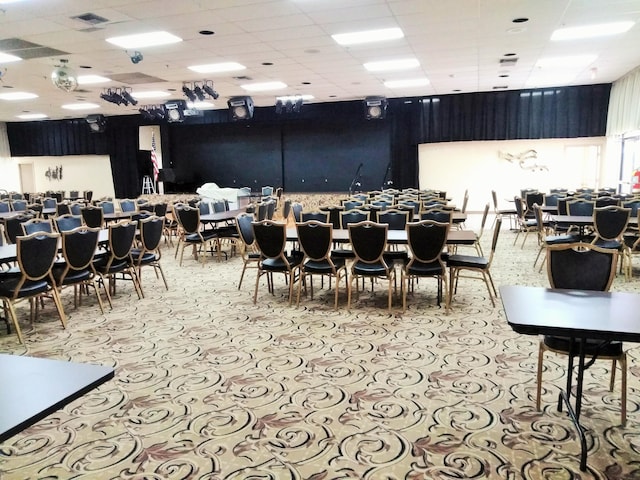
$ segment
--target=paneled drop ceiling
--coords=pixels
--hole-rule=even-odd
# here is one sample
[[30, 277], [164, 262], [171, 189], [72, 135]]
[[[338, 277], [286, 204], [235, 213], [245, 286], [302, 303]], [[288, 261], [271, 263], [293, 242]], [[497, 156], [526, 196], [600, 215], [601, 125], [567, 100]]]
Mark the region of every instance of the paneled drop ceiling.
[[[558, 28], [625, 21], [640, 22], [640, 0], [241, 0], [26, 0], [10, 3], [0, 0], [0, 52], [22, 56], [23, 61], [0, 64], [0, 94], [19, 91], [38, 94], [38, 98], [18, 101], [0, 100], [0, 121], [21, 121], [17, 116], [24, 113], [42, 113], [51, 119], [72, 118], [99, 113], [106, 115], [137, 114], [141, 104], [163, 103], [167, 99], [141, 100], [139, 106], [118, 106], [99, 99], [105, 88], [131, 88], [133, 93], [156, 90], [169, 92], [170, 98], [184, 98], [181, 89], [183, 84], [211, 80], [220, 96], [212, 108], [225, 109], [228, 97], [251, 94], [257, 106], [273, 106], [277, 95], [313, 95], [311, 102], [344, 101], [379, 95], [391, 98], [611, 82], [640, 65], [640, 24], [623, 34], [584, 40], [550, 42], [551, 33]], [[126, 51], [107, 42], [106, 38], [163, 29], [183, 39], [181, 43], [139, 49], [144, 59], [135, 65]], [[374, 44], [344, 47], [332, 40], [332, 34], [399, 26], [405, 38]], [[111, 79], [108, 83], [84, 85], [69, 93], [57, 89], [50, 80], [51, 71], [63, 60], [80, 75], [100, 75]], [[414, 70], [368, 73], [363, 63], [416, 57], [420, 65]], [[190, 65], [237, 61], [247, 69], [231, 73], [200, 74], [186, 68]], [[574, 67], [564, 65], [543, 69], [536, 65], [540, 59], [593, 54], [592, 62]], [[287, 89], [249, 94], [240, 85], [269, 81], [285, 82]], [[426, 77], [428, 86], [390, 89], [384, 86], [385, 81]], [[63, 104], [92, 102], [99, 106], [79, 112], [62, 109]], [[548, 83], [547, 79], [561, 72], [564, 79]], [[199, 33], [205, 29], [215, 33], [209, 36]]]

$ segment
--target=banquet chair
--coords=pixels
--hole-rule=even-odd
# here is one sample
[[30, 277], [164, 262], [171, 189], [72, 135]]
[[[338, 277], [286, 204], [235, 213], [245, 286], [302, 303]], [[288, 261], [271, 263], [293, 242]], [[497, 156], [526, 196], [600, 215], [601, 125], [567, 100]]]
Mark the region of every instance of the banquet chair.
[[27, 210], [28, 201], [20, 199], [18, 200], [12, 200], [11, 203], [11, 209], [14, 211], [23, 211]]
[[23, 229], [21, 224], [25, 222], [34, 218], [33, 215], [25, 214], [19, 214], [12, 217], [6, 218], [4, 220], [4, 231], [6, 240], [8, 244], [17, 244], [17, 237], [23, 234]]
[[104, 217], [102, 208], [90, 205], [81, 208], [81, 216], [84, 224], [91, 228], [103, 228], [104, 224]]
[[563, 234], [555, 235], [549, 226], [544, 225], [542, 208], [535, 204], [533, 206], [535, 217], [538, 227], [538, 242], [540, 246], [533, 265], [534, 268], [542, 255], [542, 261], [538, 270], [541, 271], [546, 261], [546, 250], [548, 246], [561, 244], [572, 243], [579, 241], [579, 236], [576, 234]]
[[4, 213], [12, 211], [11, 210], [11, 205], [9, 200], [0, 200], [0, 213]]
[[[379, 212], [377, 222], [383, 224], [387, 224], [389, 230], [405, 230], [409, 220], [413, 215], [412, 211], [405, 210], [390, 209], [382, 212]], [[386, 261], [391, 263], [395, 261], [404, 262], [408, 261], [408, 252], [406, 248], [399, 249], [397, 244], [392, 244], [384, 253], [384, 257]]]
[[592, 216], [595, 206], [595, 202], [590, 200], [579, 199], [575, 199], [567, 202], [567, 210], [569, 215], [578, 216]]
[[624, 240], [624, 233], [626, 232], [631, 212], [631, 209], [615, 206], [607, 206], [599, 208], [595, 207], [593, 215], [594, 233], [595, 235], [591, 243], [603, 248], [618, 250], [621, 255], [620, 262], [620, 269], [624, 274], [627, 281], [631, 279], [631, 254]]
[[[77, 287], [91, 287], [95, 292], [101, 312], [104, 314], [104, 308], [96, 280], [97, 274], [93, 262], [98, 243], [100, 229], [83, 226], [62, 233], [62, 249], [63, 263], [56, 263], [52, 270], [56, 288], [61, 289], [68, 286], [74, 286], [74, 308], [81, 304], [82, 288]], [[102, 283], [105, 294], [108, 298], [106, 286]]]
[[453, 210], [440, 207], [430, 207], [423, 210], [420, 214], [420, 220], [430, 220], [441, 223], [447, 223], [452, 224]]
[[112, 297], [115, 293], [117, 274], [121, 274], [123, 278], [128, 277], [132, 282], [139, 299], [142, 299], [141, 289], [136, 270], [133, 265], [131, 257], [131, 252], [135, 238], [137, 226], [137, 222], [124, 220], [116, 223], [111, 223], [108, 228], [108, 247], [106, 253], [99, 256], [94, 260], [94, 266], [100, 278], [100, 282], [104, 286], [108, 280], [108, 285], [105, 289], [110, 307], [112, 307]]
[[315, 220], [322, 223], [329, 223], [329, 212], [325, 211], [313, 211], [311, 212], [302, 212], [301, 217], [301, 222], [307, 222], [311, 220]]
[[538, 224], [535, 218], [529, 219], [526, 218], [524, 212], [525, 212], [522, 200], [520, 197], [514, 197], [515, 208], [517, 213], [516, 214], [516, 219], [518, 228], [517, 233], [514, 239], [513, 245], [516, 245], [518, 238], [522, 232], [524, 235], [522, 243], [521, 248], [523, 248], [527, 238], [530, 233], [537, 233], [538, 229]]
[[485, 228], [489, 210], [491, 205], [488, 202], [485, 206], [481, 219], [481, 223], [479, 232], [475, 234], [473, 240], [467, 241], [460, 241], [454, 245], [455, 251], [457, 253], [457, 248], [466, 246], [475, 248], [476, 252], [480, 257], [484, 255], [481, 244], [481, 239]]
[[372, 290], [374, 285], [373, 279], [386, 279], [388, 283], [388, 310], [390, 311], [392, 306], [393, 288], [395, 281], [395, 269], [384, 260], [383, 255], [387, 246], [387, 237], [388, 225], [367, 221], [348, 224], [349, 237], [355, 258], [351, 265], [351, 277], [348, 283], [348, 308], [351, 308], [351, 302], [355, 283], [356, 294], [358, 292], [358, 279], [371, 279]]
[[79, 202], [74, 202], [69, 205], [70, 212], [71, 214], [80, 216], [81, 215], [81, 211], [84, 205], [85, 204], [83, 204]]
[[292, 207], [292, 202], [289, 198], [283, 202], [282, 215], [282, 217], [283, 221], [288, 222], [292, 210], [291, 205]]
[[535, 191], [533, 192], [527, 192], [523, 198], [524, 202], [525, 209], [524, 214], [525, 218], [530, 219], [534, 218], [533, 205], [536, 204], [540, 206], [545, 205], [545, 194], [541, 192]]
[[314, 220], [296, 224], [298, 236], [298, 242], [303, 253], [303, 259], [299, 265], [300, 275], [297, 292], [297, 305], [299, 305], [301, 292], [303, 284], [307, 289], [307, 276], [309, 281], [310, 297], [313, 301], [313, 275], [329, 276], [336, 279], [334, 309], [338, 308], [340, 278], [345, 278], [345, 289], [348, 289], [348, 278], [344, 258], [332, 258], [331, 253], [333, 226], [329, 223], [324, 223]]
[[[339, 211], [339, 228], [346, 230], [350, 224], [357, 223], [370, 220], [370, 212], [357, 209], [352, 210]], [[341, 257], [347, 259], [352, 259], [356, 257], [350, 244], [348, 245], [340, 246], [334, 245], [335, 248], [332, 251], [332, 256], [335, 258]]]
[[363, 206], [365, 202], [360, 200], [351, 198], [351, 199], [342, 200], [341, 203], [344, 208], [345, 211], [355, 210], [358, 209]]
[[24, 235], [29, 235], [38, 232], [55, 233], [53, 227], [52, 223], [50, 219], [33, 218], [29, 220], [20, 224], [22, 228]]
[[595, 200], [595, 208], [600, 208], [610, 206], [619, 206], [620, 204], [620, 199], [609, 196], [598, 196]]
[[46, 197], [42, 200], [42, 204], [44, 208], [51, 209], [55, 209], [57, 204], [57, 202], [55, 198], [50, 197]]
[[113, 202], [114, 201], [106, 200], [105, 201], [101, 201], [97, 203], [98, 207], [102, 208], [103, 212], [103, 214], [110, 214], [115, 213], [115, 206]]
[[[589, 243], [576, 243], [549, 246], [547, 253], [547, 270], [550, 288], [588, 290], [604, 292], [608, 291], [614, 279], [619, 253], [613, 249], [605, 249]], [[617, 362], [621, 366], [621, 425], [626, 425], [627, 369], [627, 358], [622, 342], [587, 339], [585, 345], [587, 358], [612, 360], [609, 391], [613, 390]], [[577, 351], [572, 347], [570, 338], [559, 336], [545, 335], [540, 339], [537, 368], [536, 409], [540, 410], [544, 353], [548, 351], [564, 355], [577, 356]], [[573, 363], [570, 359], [570, 370]]]
[[494, 257], [502, 222], [502, 218], [498, 217], [494, 226], [491, 248], [490, 254], [488, 258], [484, 256], [473, 256], [457, 254], [449, 255], [447, 259], [447, 266], [449, 270], [449, 306], [452, 302], [453, 294], [457, 292], [457, 287], [461, 272], [466, 272], [470, 274], [478, 274], [481, 276], [471, 276], [465, 275], [466, 278], [471, 278], [483, 280], [487, 288], [492, 305], [495, 307], [495, 298], [497, 298], [497, 292], [490, 272], [490, 268]]
[[241, 254], [243, 262], [243, 266], [238, 286], [238, 291], [241, 287], [244, 276], [247, 268], [258, 267], [258, 263], [260, 259], [260, 253], [256, 246], [252, 223], [255, 220], [253, 214], [247, 213], [241, 213], [236, 218], [236, 228], [242, 243]]
[[168, 290], [168, 285], [160, 262], [161, 258], [160, 243], [162, 239], [164, 224], [163, 218], [154, 215], [138, 221], [138, 228], [140, 232], [139, 242], [139, 246], [131, 249], [131, 257], [133, 264], [137, 271], [137, 275], [141, 294], [144, 298], [144, 291], [142, 285], [142, 267], [146, 266], [153, 268], [156, 274], [156, 278], [162, 278], [166, 290]]
[[13, 322], [20, 343], [24, 343], [16, 312], [15, 305], [22, 300], [29, 300], [32, 308], [30, 317], [33, 324], [34, 316], [34, 304], [37, 308], [37, 302], [30, 301], [47, 295], [52, 297], [63, 328], [66, 328], [66, 318], [61, 301], [52, 276], [51, 271], [57, 255], [59, 234], [38, 232], [25, 236], [18, 236], [16, 245], [18, 270], [4, 273], [0, 273], [0, 299], [3, 303], [6, 314]]
[[[494, 209], [494, 213], [496, 217], [500, 216], [509, 218], [510, 229], [514, 229], [514, 220], [516, 220], [517, 212], [515, 208], [511, 209], [499, 209], [498, 203], [497, 194], [495, 190], [491, 191]], [[494, 221], [495, 224], [495, 218]]]
[[295, 272], [302, 259], [302, 255], [295, 254], [290, 256], [286, 255], [285, 247], [287, 242], [286, 230], [287, 226], [284, 222], [277, 222], [270, 220], [264, 220], [252, 223], [256, 245], [260, 253], [260, 259], [258, 265], [253, 302], [256, 304], [260, 278], [266, 274], [269, 293], [274, 294], [273, 279], [273, 273], [282, 273], [288, 286], [289, 294], [289, 304], [292, 304], [293, 287], [295, 280]]
[[302, 219], [301, 214], [302, 216], [303, 206], [302, 204], [298, 202], [294, 202], [291, 206], [291, 210], [293, 214], [294, 220], [296, 222], [300, 222]]
[[54, 218], [54, 223], [57, 231], [60, 233], [78, 228], [83, 225], [82, 217], [70, 214], [66, 214]]
[[204, 265], [207, 249], [211, 244], [217, 240], [217, 235], [214, 229], [203, 230], [200, 220], [200, 210], [196, 207], [191, 207], [187, 205], [174, 205], [174, 211], [179, 227], [179, 234], [174, 259], [180, 252], [179, 261], [179, 265], [182, 266], [184, 250], [188, 245], [193, 247], [194, 251], [194, 257]]
[[430, 277], [437, 278], [437, 302], [440, 307], [443, 291], [445, 298], [445, 313], [449, 311], [449, 299], [446, 274], [446, 266], [442, 256], [446, 245], [447, 237], [451, 224], [425, 220], [424, 221], [408, 223], [406, 227], [408, 246], [411, 254], [410, 259], [401, 271], [402, 281], [403, 312], [406, 311], [407, 296], [410, 286], [413, 294], [414, 288], [414, 280], [421, 278]]
[[68, 215], [72, 213], [71, 212], [69, 204], [65, 203], [57, 203], [56, 206], [56, 216]]
[[120, 210], [123, 212], [135, 212], [139, 209], [138, 208], [136, 201], [132, 199], [120, 199], [119, 202]]

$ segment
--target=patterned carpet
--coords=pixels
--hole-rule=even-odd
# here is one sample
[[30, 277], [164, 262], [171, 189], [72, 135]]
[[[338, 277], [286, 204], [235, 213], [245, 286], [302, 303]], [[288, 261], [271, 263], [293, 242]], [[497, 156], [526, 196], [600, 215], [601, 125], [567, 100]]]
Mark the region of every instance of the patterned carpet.
[[[251, 303], [256, 270], [249, 270], [241, 290], [236, 289], [242, 262], [239, 256], [218, 264], [211, 258], [203, 268], [189, 257], [181, 269], [167, 247], [162, 262], [171, 287], [168, 292], [150, 271], [143, 278], [146, 298], [139, 302], [129, 282], [120, 283], [113, 310], [101, 316], [94, 297], [74, 311], [71, 290], [63, 293], [69, 328], [63, 331], [50, 305], [32, 328], [21, 309], [26, 346], [19, 345], [15, 334], [0, 333], [0, 352], [115, 366], [116, 377], [0, 445], [0, 479], [275, 479], [279, 480], [370, 479], [640, 479], [640, 349], [629, 343], [628, 423], [620, 427], [619, 375], [613, 393], [607, 390], [610, 362], [597, 362], [586, 374], [582, 422], [588, 430], [588, 472], [579, 472], [579, 444], [569, 418], [555, 406], [559, 386], [563, 385], [565, 358], [546, 354], [542, 413], [534, 409], [537, 338], [515, 334], [507, 325], [500, 305], [492, 308], [483, 282], [462, 279], [449, 316], [435, 304], [435, 281], [422, 281], [403, 315], [398, 297], [390, 314], [387, 310], [384, 283], [365, 295], [347, 312], [345, 292], [341, 294], [339, 311], [332, 310], [333, 290], [316, 288], [314, 300], [303, 298], [299, 308], [288, 306], [284, 281], [276, 276], [275, 297], [267, 293], [266, 282], [260, 286], [257, 306]], [[547, 286], [546, 275], [531, 268], [538, 248], [531, 237], [523, 249], [512, 246], [515, 234], [504, 227], [493, 269], [496, 285], [519, 284]], [[638, 279], [627, 284], [620, 276], [614, 282], [613, 290], [640, 291]], [[490, 234], [485, 232], [483, 242], [486, 253]]]

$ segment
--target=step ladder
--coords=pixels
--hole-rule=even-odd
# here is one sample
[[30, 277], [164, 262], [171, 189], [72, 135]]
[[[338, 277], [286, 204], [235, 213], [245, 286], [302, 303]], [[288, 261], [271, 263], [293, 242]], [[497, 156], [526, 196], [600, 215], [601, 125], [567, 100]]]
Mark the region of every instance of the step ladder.
[[155, 194], [155, 188], [152, 180], [150, 176], [146, 174], [143, 178], [142, 185], [142, 194]]

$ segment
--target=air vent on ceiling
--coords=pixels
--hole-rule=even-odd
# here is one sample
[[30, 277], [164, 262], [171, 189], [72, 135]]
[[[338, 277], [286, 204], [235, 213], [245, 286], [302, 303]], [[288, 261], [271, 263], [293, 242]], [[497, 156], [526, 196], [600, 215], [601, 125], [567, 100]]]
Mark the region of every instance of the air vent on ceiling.
[[504, 85], [506, 86], [494, 86], [492, 87], [494, 91], [495, 90], [508, 89], [508, 86]]
[[59, 57], [69, 54], [67, 52], [44, 46], [17, 38], [9, 38], [0, 40], [0, 51], [17, 56], [24, 60], [47, 57]]
[[108, 19], [100, 16], [93, 13], [87, 13], [71, 17], [71, 19], [78, 20], [91, 25], [97, 25], [108, 22]]
[[123, 83], [131, 85], [132, 84], [140, 84], [153, 83], [166, 82], [166, 80], [156, 77], [148, 75], [138, 72], [130, 72], [132, 73], [114, 74], [110, 74], [109, 78], [114, 81]]
[[518, 60], [517, 56], [516, 58], [504, 58], [500, 59], [500, 65], [504, 67], [506, 67], [515, 66]]

